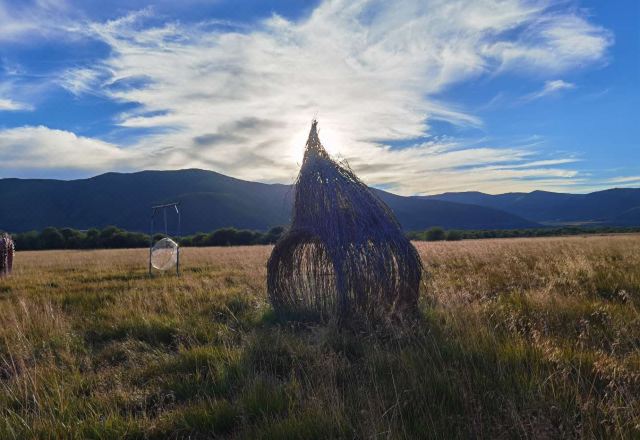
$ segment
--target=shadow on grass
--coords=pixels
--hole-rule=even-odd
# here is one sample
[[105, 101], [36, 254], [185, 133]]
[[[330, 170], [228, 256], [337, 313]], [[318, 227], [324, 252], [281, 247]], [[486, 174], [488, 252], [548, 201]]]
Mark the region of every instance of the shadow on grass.
[[332, 323], [321, 325], [308, 317], [293, 322], [266, 312], [244, 349], [239, 362], [244, 379], [259, 377], [274, 384], [273, 401], [282, 401], [281, 390], [285, 389], [286, 410], [265, 410], [268, 415], [260, 424], [263, 434], [285, 429], [290, 438], [305, 438], [320, 419], [330, 429], [328, 438], [376, 437], [383, 433], [393, 438], [482, 438], [536, 436], [566, 437], [576, 434], [578, 407], [569, 390], [556, 390], [553, 396], [546, 393], [543, 385], [557, 367], [545, 360], [539, 350], [517, 338], [495, 338], [490, 335], [475, 335], [471, 328], [453, 334], [442, 316], [434, 311], [400, 325], [377, 325], [373, 327], [365, 323], [352, 323], [346, 328]]
[[247, 299], [232, 296], [205, 313], [222, 323], [229, 335], [218, 340], [190, 338], [191, 344], [176, 346], [176, 334], [190, 332], [177, 323], [157, 322], [133, 323], [92, 333], [88, 337], [93, 344], [134, 339], [164, 352], [134, 375], [134, 385], [147, 390], [150, 407], [142, 407], [141, 414], [154, 414], [154, 426], [149, 435], [159, 438], [209, 438], [213, 436], [241, 438], [439, 438], [568, 437], [581, 435], [582, 414], [575, 390], [567, 388], [566, 374], [544, 357], [542, 351], [515, 334], [495, 334], [488, 328], [473, 327], [471, 316], [465, 319], [464, 313], [431, 308], [415, 319], [402, 323], [384, 325], [353, 322], [346, 326], [332, 322], [324, 324], [315, 316], [282, 317], [265, 308], [256, 310]]

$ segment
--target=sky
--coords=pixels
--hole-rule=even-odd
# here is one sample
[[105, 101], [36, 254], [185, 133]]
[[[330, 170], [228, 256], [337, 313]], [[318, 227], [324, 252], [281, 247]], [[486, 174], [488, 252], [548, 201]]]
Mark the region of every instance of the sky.
[[290, 183], [295, 180], [312, 118], [318, 118], [321, 140], [331, 155], [348, 164], [365, 183], [406, 196], [472, 190], [494, 193], [540, 190], [582, 193], [613, 187], [640, 187], [640, 25], [640, 3], [636, 0], [393, 0], [220, 0], [148, 1], [0, 0], [0, 177], [79, 179], [110, 171], [130, 172], [148, 169], [201, 168], [252, 181]]

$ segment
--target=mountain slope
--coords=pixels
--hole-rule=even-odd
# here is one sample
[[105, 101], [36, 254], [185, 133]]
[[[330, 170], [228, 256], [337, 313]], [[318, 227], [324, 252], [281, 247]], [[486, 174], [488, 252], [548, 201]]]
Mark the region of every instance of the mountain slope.
[[378, 195], [394, 212], [405, 230], [416, 230], [425, 229], [432, 226], [441, 226], [447, 229], [506, 229], [536, 227], [541, 226], [519, 217], [496, 209], [459, 203], [435, 200], [424, 200], [419, 197], [404, 197], [382, 191], [376, 190]]
[[630, 209], [617, 216], [611, 220], [611, 224], [619, 226], [635, 226], [640, 225], [640, 206]]
[[[210, 171], [192, 169], [175, 171], [145, 171], [131, 174], [109, 173], [87, 179], [67, 181], [31, 179], [0, 179], [0, 229], [18, 232], [53, 226], [83, 229], [113, 225], [136, 231], [148, 231], [150, 220], [150, 206], [175, 200], [181, 203], [182, 233], [207, 231], [226, 226], [263, 230], [276, 225], [288, 224], [291, 210], [292, 191], [290, 186], [243, 181]], [[414, 230], [437, 226], [465, 229], [535, 227], [536, 224], [514, 215], [488, 208], [444, 201], [399, 196], [377, 190], [379, 195], [395, 212], [405, 229]], [[175, 225], [171, 224], [169, 228], [175, 230]]]
[[[626, 212], [640, 206], [640, 189], [634, 188], [616, 188], [587, 194], [569, 194], [540, 191], [534, 191], [530, 193], [511, 193], [492, 195], [476, 192], [447, 193], [423, 197], [429, 200], [440, 200], [471, 204], [499, 209], [536, 222], [597, 222], [609, 224], [620, 224], [617, 218]], [[627, 223], [631, 220], [623, 220]]]
[[148, 171], [130, 174], [108, 173], [93, 178], [69, 181], [6, 179], [0, 181], [0, 195], [4, 201], [0, 214], [0, 225], [5, 229], [15, 231], [39, 229], [48, 225], [67, 226], [84, 229], [112, 224], [131, 230], [145, 231], [149, 229], [150, 205], [173, 201], [181, 201], [184, 233], [231, 225], [241, 228], [265, 229], [272, 225], [282, 223], [286, 218], [282, 214], [285, 196], [290, 191], [287, 185], [268, 185], [235, 179], [216, 173], [199, 170], [184, 170], [179, 171]]

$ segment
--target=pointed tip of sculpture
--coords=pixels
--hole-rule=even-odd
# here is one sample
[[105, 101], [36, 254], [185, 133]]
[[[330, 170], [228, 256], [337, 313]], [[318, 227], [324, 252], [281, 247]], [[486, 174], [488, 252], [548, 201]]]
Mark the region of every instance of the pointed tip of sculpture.
[[318, 120], [314, 118], [312, 122], [310, 131], [306, 145], [306, 151], [305, 155], [311, 153], [318, 155], [324, 156], [328, 156], [328, 155], [322, 144], [319, 139], [317, 126], [318, 124]]
[[307, 144], [314, 143], [321, 144], [319, 140], [317, 125], [318, 127], [318, 120], [314, 118], [312, 121], [310, 132], [308, 138]]

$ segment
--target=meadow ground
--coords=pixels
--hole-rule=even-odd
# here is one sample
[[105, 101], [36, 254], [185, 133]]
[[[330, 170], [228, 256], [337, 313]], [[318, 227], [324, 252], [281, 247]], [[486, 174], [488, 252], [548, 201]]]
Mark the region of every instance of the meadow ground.
[[14, 276], [0, 281], [0, 438], [375, 438], [633, 438], [640, 437], [640, 235], [418, 243], [428, 274], [421, 297], [419, 321], [405, 327], [368, 329], [359, 324], [345, 330], [329, 324], [278, 321], [267, 303], [265, 289], [265, 263], [271, 247], [191, 248], [183, 250], [183, 275], [149, 278], [146, 273], [147, 250], [18, 252]]

